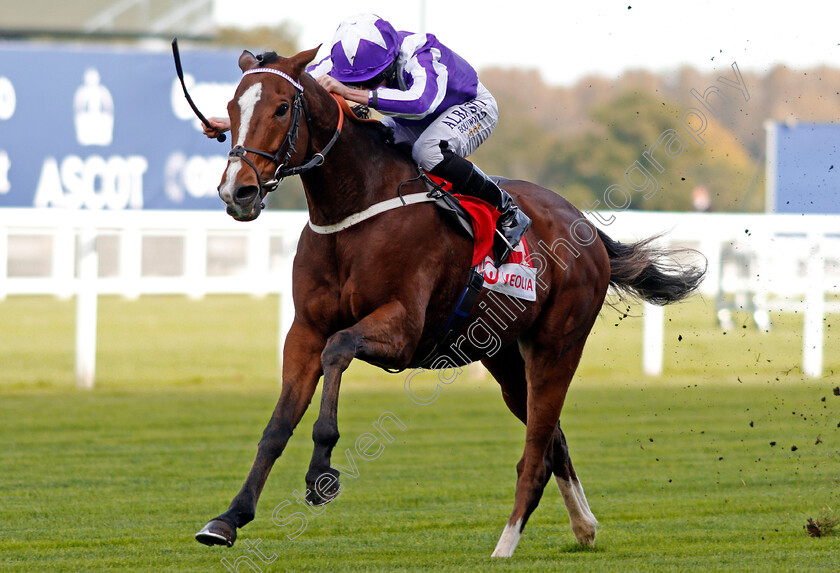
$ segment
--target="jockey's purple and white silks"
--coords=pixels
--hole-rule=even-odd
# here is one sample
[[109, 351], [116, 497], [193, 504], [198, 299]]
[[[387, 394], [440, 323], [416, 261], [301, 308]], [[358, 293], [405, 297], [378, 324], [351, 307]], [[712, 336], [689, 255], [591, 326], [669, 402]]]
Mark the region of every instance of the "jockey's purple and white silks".
[[[476, 72], [469, 63], [438, 41], [434, 35], [400, 31], [398, 35], [400, 44], [397, 60], [396, 86], [375, 89], [377, 102], [375, 109], [386, 115], [394, 116], [398, 122], [405, 124], [428, 125], [439, 112], [474, 99], [477, 94], [478, 77]], [[320, 62], [306, 70], [315, 77], [331, 73], [333, 69], [332, 57], [328, 56]]]
[[407, 143], [412, 145], [412, 157], [426, 172], [430, 171], [444, 159], [440, 145], [440, 141], [446, 141], [450, 151], [462, 157], [468, 157], [489, 137], [498, 122], [499, 114], [496, 100], [480, 82], [477, 88], [477, 97], [464, 103], [454, 105], [435, 117], [430, 125], [426, 126], [413, 123], [400, 122], [398, 117], [385, 116], [382, 121], [393, 128], [395, 133], [395, 143]]
[[[490, 135], [498, 119], [498, 107], [492, 95], [479, 83], [477, 73], [471, 65], [442, 43], [432, 34], [422, 34], [400, 31], [398, 35], [400, 46], [397, 58], [395, 85], [379, 87], [370, 102], [373, 108], [386, 116], [384, 122], [395, 128], [397, 142], [407, 142], [413, 145], [413, 157], [425, 170], [430, 170], [443, 159], [439, 146], [439, 141], [447, 141], [451, 150], [464, 158], [469, 155]], [[317, 64], [308, 68], [308, 72], [315, 77], [332, 73], [334, 64], [328, 55]]]

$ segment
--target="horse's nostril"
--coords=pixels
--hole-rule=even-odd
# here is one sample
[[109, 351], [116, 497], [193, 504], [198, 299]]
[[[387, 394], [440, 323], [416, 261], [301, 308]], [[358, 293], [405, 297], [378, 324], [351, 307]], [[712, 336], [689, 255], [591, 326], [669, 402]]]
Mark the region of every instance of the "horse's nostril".
[[234, 195], [235, 202], [239, 204], [248, 204], [253, 203], [257, 198], [259, 193], [259, 189], [257, 186], [250, 185], [237, 188]]

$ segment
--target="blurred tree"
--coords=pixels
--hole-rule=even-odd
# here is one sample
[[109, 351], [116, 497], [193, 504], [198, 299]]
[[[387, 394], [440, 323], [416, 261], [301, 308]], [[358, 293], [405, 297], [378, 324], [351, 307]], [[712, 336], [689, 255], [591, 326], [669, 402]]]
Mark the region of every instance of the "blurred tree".
[[246, 29], [234, 27], [222, 27], [217, 30], [213, 43], [220, 46], [248, 49], [252, 51], [274, 51], [280, 55], [286, 57], [299, 53], [299, 32], [296, 27], [288, 22], [283, 22], [278, 25], [250, 28]]
[[[692, 210], [692, 189], [701, 185], [710, 189], [712, 210], [751, 210], [760, 208], [758, 195], [745, 200], [756, 173], [756, 163], [731, 132], [719, 122], [711, 120], [703, 136], [705, 143], [701, 146], [677, 123], [679, 108], [673, 104], [659, 100], [645, 93], [631, 92], [594, 109], [592, 115], [597, 127], [592, 132], [559, 141], [546, 162], [540, 179], [547, 186], [554, 189], [581, 208], [585, 202], [599, 201], [604, 206], [603, 193], [615, 183], [630, 191], [630, 186], [626, 181], [626, 172], [638, 161], [647, 171], [656, 192], [646, 200], [642, 193], [630, 192], [631, 202], [629, 209]], [[643, 152], [648, 151], [667, 130], [674, 130], [683, 140], [686, 147], [677, 158], [666, 158], [661, 145], [654, 157], [663, 171], [642, 157]], [[636, 173], [635, 179], [637, 183], [645, 180]]]

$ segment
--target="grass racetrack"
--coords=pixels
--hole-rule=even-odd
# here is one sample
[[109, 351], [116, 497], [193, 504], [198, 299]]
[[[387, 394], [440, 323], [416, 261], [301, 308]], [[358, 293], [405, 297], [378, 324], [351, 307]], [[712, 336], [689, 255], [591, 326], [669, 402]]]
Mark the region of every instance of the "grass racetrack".
[[[806, 519], [840, 511], [840, 398], [833, 389], [840, 383], [840, 322], [834, 314], [826, 317], [825, 376], [816, 381], [801, 376], [801, 316], [774, 315], [775, 329], [767, 335], [746, 324], [725, 335], [713, 325], [713, 303], [699, 298], [666, 310], [665, 376], [650, 379], [640, 374], [641, 320], [606, 308], [596, 325], [564, 408], [562, 421], [574, 463], [600, 527], [594, 550], [576, 546], [561, 499], [552, 479], [511, 560], [489, 559], [512, 508], [516, 464], [522, 452], [524, 429], [504, 406], [494, 380], [469, 369], [444, 386], [432, 405], [417, 406], [402, 389], [406, 374], [391, 375], [355, 362], [345, 377], [339, 411], [340, 439], [332, 460], [347, 467], [347, 449], [355, 459], [357, 478], [344, 476], [342, 496], [315, 515], [296, 503], [312, 449], [311, 430], [317, 408], [311, 407], [265, 487], [256, 519], [241, 531], [233, 549], [209, 548], [195, 542], [192, 535], [210, 518], [222, 512], [242, 484], [279, 391], [276, 375], [277, 298], [211, 297], [196, 302], [179, 297], [145, 297], [133, 302], [108, 297], [100, 299], [97, 386], [93, 391], [76, 390], [73, 381], [74, 302], [13, 296], [0, 304], [0, 571], [252, 571], [248, 559], [263, 571], [838, 571], [840, 535], [811, 538], [805, 532]], [[353, 443], [386, 411], [406, 425], [385, 424], [394, 438], [374, 460], [358, 457]], [[437, 376], [427, 372], [411, 386], [419, 394], [432, 395]], [[299, 510], [307, 514], [307, 522], [287, 519]], [[263, 559], [247, 550], [258, 544]]]

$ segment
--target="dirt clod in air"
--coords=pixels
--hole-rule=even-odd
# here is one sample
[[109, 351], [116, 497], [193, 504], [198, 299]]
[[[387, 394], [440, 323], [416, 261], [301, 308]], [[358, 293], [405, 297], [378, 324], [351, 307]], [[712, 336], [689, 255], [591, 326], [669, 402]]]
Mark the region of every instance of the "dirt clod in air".
[[836, 534], [836, 527], [840, 519], [831, 516], [830, 514], [826, 513], [815, 519], [809, 517], [805, 526], [804, 527], [808, 535], [812, 537], [823, 537]]

